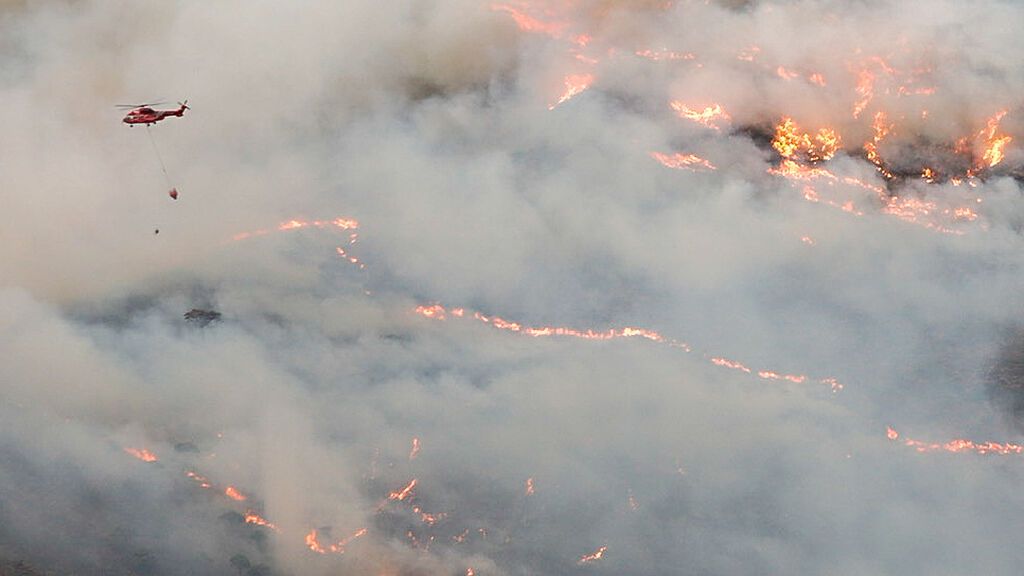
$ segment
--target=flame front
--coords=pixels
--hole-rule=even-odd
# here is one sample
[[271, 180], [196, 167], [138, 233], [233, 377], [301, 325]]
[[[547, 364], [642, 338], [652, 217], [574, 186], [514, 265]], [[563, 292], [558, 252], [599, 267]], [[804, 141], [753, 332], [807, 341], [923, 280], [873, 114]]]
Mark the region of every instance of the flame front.
[[226, 496], [236, 501], [243, 501], [248, 500], [246, 496], [234, 487], [230, 485], [226, 487], [224, 492]]
[[587, 73], [583, 74], [571, 74], [566, 76], [563, 80], [565, 86], [565, 90], [556, 102], [548, 107], [550, 111], [588, 89], [594, 81], [594, 75]]
[[245, 513], [245, 523], [266, 527], [275, 531], [280, 532], [280, 529], [274, 524], [254, 512], [254, 511], [250, 510]]
[[391, 492], [388, 497], [389, 500], [395, 500], [402, 501], [411, 496], [418, 480], [414, 478], [402, 489]]
[[[546, 337], [565, 337], [596, 341], [606, 341], [630, 338], [639, 338], [687, 352], [692, 351], [689, 345], [681, 341], [667, 337], [655, 331], [641, 328], [629, 327], [619, 329], [611, 328], [604, 331], [582, 330], [565, 327], [546, 326], [542, 327], [529, 327], [497, 317], [491, 317], [475, 311], [471, 318], [498, 329], [537, 338]], [[708, 360], [715, 365], [736, 370], [768, 380], [781, 380], [799, 384], [808, 381], [807, 376], [795, 374], [783, 374], [768, 370], [754, 370], [738, 362], [721, 357], [709, 357]], [[421, 316], [436, 320], [447, 320], [448, 310], [439, 304], [417, 306], [412, 312]], [[843, 385], [833, 378], [822, 378], [817, 382], [828, 385], [833, 393], [842, 390]], [[464, 309], [452, 309], [452, 316], [455, 310], [459, 310], [458, 317], [463, 317]]]
[[593, 562], [602, 558], [607, 550], [608, 546], [602, 546], [595, 551], [595, 552], [581, 556], [577, 562], [577, 564], [581, 565]]
[[[906, 438], [902, 440], [902, 444], [920, 453], [939, 452], [957, 453], [972, 452], [983, 455], [992, 454], [1006, 455], [1013, 454], [1021, 454], [1024, 450], [1024, 446], [1011, 443], [1001, 443], [989, 441], [985, 442], [976, 442], [964, 439], [956, 439], [941, 443], [932, 443]], [[900, 437], [899, 433], [891, 427], [887, 427], [887, 438], [892, 441], [897, 441]]]
[[707, 160], [692, 154], [688, 154], [676, 153], [671, 155], [659, 152], [649, 152], [650, 156], [666, 167], [676, 169], [687, 169], [696, 171], [700, 168], [711, 170], [715, 170], [715, 166]]
[[122, 450], [134, 457], [145, 462], [155, 462], [159, 460], [156, 455], [146, 449], [139, 449], [127, 447]]
[[720, 104], [715, 104], [699, 109], [691, 108], [681, 100], [674, 100], [670, 102], [670, 106], [680, 117], [697, 123], [714, 130], [721, 130], [719, 123], [727, 122], [732, 119], [724, 110]]

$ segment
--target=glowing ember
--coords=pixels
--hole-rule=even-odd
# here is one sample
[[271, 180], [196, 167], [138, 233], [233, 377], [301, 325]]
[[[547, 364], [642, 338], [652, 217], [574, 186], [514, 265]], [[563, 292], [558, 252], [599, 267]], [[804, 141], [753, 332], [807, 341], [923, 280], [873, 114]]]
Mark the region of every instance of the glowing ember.
[[809, 236], [802, 236], [800, 240], [805, 244], [811, 246], [815, 245], [815, 241]]
[[679, 100], [674, 100], [670, 102], [670, 106], [681, 118], [693, 121], [715, 130], [720, 130], [718, 123], [730, 121], [731, 118], [718, 103], [711, 106], [707, 106], [702, 109], [697, 109], [691, 108]]
[[590, 87], [594, 80], [594, 75], [587, 73], [584, 74], [571, 74], [566, 76], [563, 81], [565, 86], [565, 90], [557, 102], [549, 106], [550, 111], [581, 93]]
[[701, 168], [709, 170], [715, 170], [715, 166], [707, 160], [692, 154], [688, 154], [676, 153], [671, 155], [658, 152], [649, 152], [650, 156], [666, 167], [676, 169], [687, 169], [695, 171]]
[[737, 57], [739, 60], [751, 62], [756, 58], [761, 51], [760, 47], [756, 46], [752, 46], [748, 48], [743, 50], [739, 53]]
[[635, 51], [635, 55], [652, 60], [657, 61], [670, 60], [668, 61], [685, 60], [695, 60], [697, 56], [692, 53], [686, 52], [679, 52], [664, 50], [654, 50], [646, 49], [646, 50]]
[[594, 552], [590, 554], [586, 554], [578, 559], [577, 564], [581, 565], [596, 561], [602, 558], [608, 547], [606, 546], [602, 546]]
[[248, 498], [242, 493], [232, 486], [227, 486], [224, 492], [226, 496], [236, 501], [244, 501]]
[[522, 10], [512, 6], [513, 2], [492, 4], [491, 9], [495, 11], [507, 13], [513, 20], [519, 29], [525, 32], [546, 34], [552, 37], [559, 37], [568, 24], [561, 22], [553, 22], [545, 21], [527, 14]]
[[787, 69], [781, 65], [776, 68], [776, 75], [785, 80], [791, 80], [800, 77], [800, 73], [792, 70]]
[[405, 487], [400, 490], [391, 492], [388, 497], [389, 500], [395, 500], [402, 501], [411, 496], [418, 480], [414, 478]]
[[250, 510], [245, 513], [245, 523], [261, 526], [280, 532], [280, 529], [274, 524], [252, 511]]
[[307, 547], [312, 551], [321, 554], [326, 554], [326, 550], [318, 544], [317, 535], [317, 529], [312, 529], [305, 537], [305, 542]]
[[412, 510], [415, 514], [419, 515], [422, 522], [427, 525], [432, 526], [448, 515], [444, 513], [434, 514], [427, 513], [417, 506], [413, 506]]
[[[901, 443], [921, 453], [934, 452], [948, 452], [952, 453], [973, 452], [980, 454], [998, 454], [1002, 455], [1017, 454], [1024, 452], [1024, 446], [1010, 443], [984, 442], [977, 443], [969, 440], [961, 439], [955, 439], [941, 444], [924, 442], [912, 439], [903, 439]], [[887, 439], [895, 441], [900, 438], [899, 433], [891, 427], [887, 427]]]
[[367, 532], [367, 528], [363, 528], [351, 535], [325, 547], [320, 544], [318, 540], [318, 533], [316, 529], [312, 529], [305, 537], [305, 543], [308, 549], [319, 554], [333, 553], [338, 554], [344, 554], [346, 546], [357, 538], [364, 536]]
[[709, 359], [715, 365], [737, 370], [742, 371], [746, 373], [752, 373], [751, 369], [738, 362], [731, 361], [724, 358], [714, 357]]
[[416, 458], [420, 450], [420, 440], [415, 436], [412, 440], [412, 447], [408, 457], [410, 461]]
[[[359, 226], [358, 220], [340, 217], [332, 220], [314, 220], [310, 221], [294, 219], [285, 221], [281, 223], [273, 229], [264, 229], [239, 233], [233, 236], [230, 240], [237, 241], [255, 237], [262, 236], [276, 232], [288, 231], [308, 228], [350, 230], [357, 230]], [[350, 244], [355, 243], [357, 237], [357, 233], [353, 232], [349, 234]]]
[[124, 448], [124, 451], [129, 454], [136, 458], [145, 462], [155, 462], [159, 459], [151, 452], [145, 449], [128, 448]]
[[531, 477], [526, 480], [525, 489], [525, 495], [529, 496], [535, 494], [534, 481], [532, 477]]
[[813, 73], [808, 77], [808, 81], [812, 83], [821, 87], [826, 87], [826, 81], [823, 75], [819, 73]]
[[201, 488], [208, 489], [212, 487], [212, 484], [204, 477], [192, 471], [186, 471], [186, 476], [194, 481], [199, 484]]

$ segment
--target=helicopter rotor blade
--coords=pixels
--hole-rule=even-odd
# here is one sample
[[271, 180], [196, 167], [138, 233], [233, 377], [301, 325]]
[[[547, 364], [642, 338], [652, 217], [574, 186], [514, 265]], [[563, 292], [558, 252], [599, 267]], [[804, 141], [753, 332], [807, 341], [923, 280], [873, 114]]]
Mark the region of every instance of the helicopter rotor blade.
[[166, 104], [166, 101], [159, 101], [155, 102], [138, 104], [119, 104], [115, 105], [116, 108], [127, 109], [131, 109], [152, 106], [157, 106], [161, 105]]

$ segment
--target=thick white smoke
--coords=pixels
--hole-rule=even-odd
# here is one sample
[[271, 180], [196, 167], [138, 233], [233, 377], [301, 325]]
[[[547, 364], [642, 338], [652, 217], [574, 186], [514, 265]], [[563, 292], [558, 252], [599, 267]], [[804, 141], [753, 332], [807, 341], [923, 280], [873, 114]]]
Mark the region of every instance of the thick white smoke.
[[[691, 2], [584, 0], [208, 3], [0, 2], [0, 414], [0, 567], [56, 574], [965, 574], [1017, 574], [1024, 559], [1013, 528], [1022, 506], [1017, 329], [1021, 304], [1024, 55], [1017, 37], [1024, 7], [1012, 2]], [[843, 138], [836, 155], [787, 175], [770, 141], [784, 116], [811, 135], [830, 127]], [[192, 110], [149, 128], [180, 198], [172, 201], [145, 127], [127, 128], [113, 104], [188, 98]], [[712, 128], [680, 116], [716, 104], [729, 115]], [[651, 153], [698, 157], [711, 165], [668, 167]], [[1000, 163], [980, 166], [988, 145], [1008, 136]], [[870, 157], [878, 112], [894, 127]], [[218, 311], [216, 321], [182, 317], [191, 309]], [[987, 440], [1009, 454], [977, 453]], [[569, 82], [580, 91], [560, 102]]]

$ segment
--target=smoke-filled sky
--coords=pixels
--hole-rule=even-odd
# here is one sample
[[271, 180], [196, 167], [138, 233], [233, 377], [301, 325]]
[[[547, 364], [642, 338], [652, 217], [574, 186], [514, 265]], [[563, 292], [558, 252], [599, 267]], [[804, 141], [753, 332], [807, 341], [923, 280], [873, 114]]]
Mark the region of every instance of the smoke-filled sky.
[[[702, 2], [631, 0], [140, 2], [0, 1], [0, 571], [19, 560], [40, 573], [96, 575], [263, 574], [482, 575], [1018, 574], [1024, 558], [1020, 544], [1024, 340], [1018, 333], [1024, 296], [1024, 45], [1018, 40], [1024, 5], [1012, 1]], [[123, 124], [116, 105], [187, 99], [191, 109], [148, 128]], [[183, 317], [192, 308], [219, 312], [219, 320]]]

